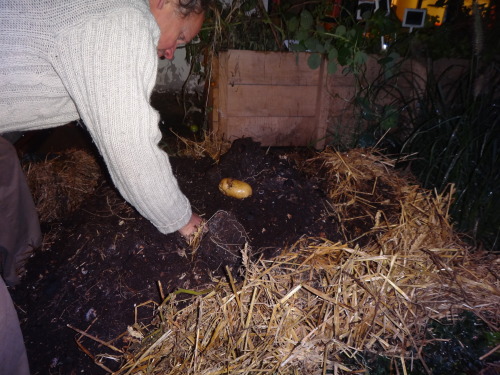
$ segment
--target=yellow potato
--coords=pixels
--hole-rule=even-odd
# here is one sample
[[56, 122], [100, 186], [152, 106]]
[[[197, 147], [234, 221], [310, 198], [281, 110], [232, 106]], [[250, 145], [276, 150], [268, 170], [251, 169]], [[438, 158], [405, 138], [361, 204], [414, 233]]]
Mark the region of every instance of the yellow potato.
[[219, 186], [219, 190], [224, 194], [228, 196], [240, 199], [246, 198], [252, 195], [252, 190], [251, 186], [247, 183], [236, 179], [230, 178], [225, 178], [220, 181]]

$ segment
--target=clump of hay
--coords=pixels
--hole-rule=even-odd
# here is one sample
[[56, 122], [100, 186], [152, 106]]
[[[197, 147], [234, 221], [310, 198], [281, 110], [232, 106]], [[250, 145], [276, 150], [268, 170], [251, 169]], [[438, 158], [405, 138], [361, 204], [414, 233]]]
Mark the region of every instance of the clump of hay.
[[[412, 176], [403, 176], [394, 170], [395, 161], [371, 149], [355, 149], [342, 153], [328, 148], [306, 162], [304, 169], [324, 180], [323, 188], [329, 199], [329, 214], [337, 219], [346, 242], [353, 245], [359, 242], [365, 244], [372, 240], [380, 232], [399, 222], [401, 214], [401, 205], [400, 198], [412, 193], [406, 190], [418, 190], [418, 185], [410, 180]], [[367, 226], [371, 229], [363, 233], [357, 233], [358, 228]], [[447, 210], [442, 212], [446, 223], [449, 219]], [[447, 226], [448, 232], [452, 233], [451, 227]], [[364, 225], [359, 225], [360, 221]]]
[[[95, 356], [96, 362], [104, 368], [105, 357], [122, 361], [122, 367], [114, 374], [252, 374], [261, 373], [284, 374], [324, 374], [331, 371], [337, 374], [364, 369], [363, 363], [358, 362], [358, 353], [369, 352], [392, 358], [400, 363], [406, 374], [411, 361], [420, 359], [425, 367], [425, 361], [420, 355], [422, 347], [426, 345], [426, 326], [430, 319], [455, 318], [463, 310], [471, 311], [497, 332], [500, 318], [500, 262], [478, 253], [471, 253], [454, 233], [448, 219], [448, 209], [452, 195], [450, 191], [440, 195], [408, 183], [396, 176], [391, 182], [391, 170], [382, 159], [372, 156], [363, 158], [363, 167], [393, 187], [394, 200], [385, 203], [399, 208], [398, 220], [385, 220], [383, 212], [383, 202], [379, 202], [374, 217], [375, 235], [363, 246], [351, 246], [321, 238], [303, 239], [274, 259], [251, 262], [245, 245], [242, 249], [244, 281], [236, 284], [229, 269], [227, 281], [221, 281], [208, 290], [197, 292], [181, 290], [164, 298], [161, 304], [154, 304], [156, 317], [149, 327], [136, 324], [128, 329], [130, 346], [124, 351], [107, 343], [102, 343], [118, 353]], [[345, 154], [326, 153], [324, 162], [337, 167], [345, 163], [348, 173], [330, 172], [336, 182], [331, 184], [332, 205], [349, 202], [343, 198], [358, 196], [361, 176], [352, 173], [356, 166], [349, 166]], [[187, 307], [179, 308], [176, 298], [181, 293], [198, 294]], [[334, 197], [342, 197], [336, 204]]]
[[27, 178], [28, 184], [32, 193], [39, 216], [41, 222], [49, 222], [58, 220], [77, 209], [86, 198], [95, 191], [98, 181], [101, 176], [101, 170], [95, 158], [83, 150], [74, 149], [65, 151], [52, 156], [51, 158], [41, 162], [31, 163], [24, 167]]
[[232, 143], [226, 140], [225, 140], [219, 135], [213, 132], [204, 132], [202, 139], [202, 141], [191, 140], [180, 136], [174, 133], [181, 144], [179, 145], [177, 155], [198, 159], [208, 156], [216, 162], [219, 162], [221, 156], [228, 151]]

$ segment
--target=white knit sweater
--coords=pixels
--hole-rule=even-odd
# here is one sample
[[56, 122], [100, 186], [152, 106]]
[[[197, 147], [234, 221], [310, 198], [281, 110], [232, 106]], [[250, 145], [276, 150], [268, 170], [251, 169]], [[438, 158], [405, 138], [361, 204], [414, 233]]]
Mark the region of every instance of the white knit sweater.
[[158, 127], [159, 114], [148, 103], [156, 79], [157, 67], [156, 47], [159, 36], [159, 28], [150, 12], [148, 0], [1, 0], [0, 5], [0, 133], [48, 128], [64, 124], [79, 118], [83, 120], [105, 161], [114, 182], [124, 198], [163, 233], [174, 232], [186, 224], [191, 216], [191, 208], [187, 199], [180, 191], [166, 154], [157, 147], [161, 134]]

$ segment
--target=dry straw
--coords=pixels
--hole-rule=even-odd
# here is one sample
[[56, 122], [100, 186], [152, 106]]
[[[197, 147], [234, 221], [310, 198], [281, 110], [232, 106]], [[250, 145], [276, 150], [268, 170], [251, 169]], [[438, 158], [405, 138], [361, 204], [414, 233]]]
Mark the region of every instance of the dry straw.
[[100, 168], [95, 158], [88, 154], [86, 151], [73, 149], [75, 150], [67, 150], [61, 153], [53, 155], [48, 159], [42, 162], [32, 163], [25, 166], [25, 170], [29, 186], [39, 215], [40, 221], [44, 222], [48, 222], [59, 219], [78, 208], [81, 204], [96, 188], [101, 175]]
[[176, 153], [180, 156], [184, 156], [196, 159], [200, 159], [204, 157], [208, 156], [216, 162], [219, 162], [221, 156], [228, 151], [231, 145], [229, 141], [223, 139], [215, 133], [211, 132], [204, 132], [204, 134], [201, 141], [192, 140], [180, 136], [174, 133], [180, 143], [178, 146], [179, 151]]
[[[425, 190], [396, 174], [389, 159], [366, 150], [357, 150], [341, 154], [328, 149], [309, 162], [322, 164], [332, 212], [338, 215], [342, 227], [348, 228], [349, 212], [363, 213], [364, 219], [370, 218], [373, 225], [360, 247], [353, 238], [347, 243], [336, 243], [324, 238], [304, 238], [272, 260], [249, 261], [247, 245], [242, 250], [245, 261], [243, 282], [235, 284], [231, 270], [227, 270], [228, 277], [209, 289], [198, 293], [182, 290], [167, 296], [160, 305], [155, 305], [156, 319], [147, 327], [137, 324], [129, 328], [128, 335], [132, 345], [123, 353], [114, 353], [114, 358], [122, 361], [122, 368], [115, 374], [309, 374], [344, 373], [363, 370], [363, 364], [358, 362], [360, 352], [370, 352], [390, 357], [402, 365], [404, 374], [409, 371], [412, 361], [424, 360], [418, 356], [426, 342], [425, 331], [430, 319], [455, 318], [460, 311], [469, 310], [482, 319], [494, 330], [498, 330], [500, 301], [500, 262], [483, 254], [469, 252], [453, 232], [447, 215], [453, 190], [441, 195]], [[188, 306], [180, 309], [176, 301], [180, 293], [197, 294]], [[104, 359], [111, 355], [96, 356], [96, 362], [105, 368]]]

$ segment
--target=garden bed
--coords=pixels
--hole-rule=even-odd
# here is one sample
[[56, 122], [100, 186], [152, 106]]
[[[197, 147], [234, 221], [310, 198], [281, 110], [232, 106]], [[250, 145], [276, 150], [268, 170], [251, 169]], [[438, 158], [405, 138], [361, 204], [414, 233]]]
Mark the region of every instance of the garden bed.
[[[23, 283], [12, 291], [22, 323], [32, 374], [102, 374], [120, 369], [140, 368], [149, 363], [151, 373], [169, 373], [179, 366], [197, 374], [233, 370], [241, 372], [280, 369], [281, 373], [359, 370], [390, 357], [381, 369], [430, 362], [434, 354], [424, 349], [438, 339], [451, 341], [452, 337], [436, 338], [426, 325], [435, 320], [458, 320], [464, 310], [479, 318], [472, 344], [484, 356], [494, 346], [499, 314], [498, 259], [490, 254], [471, 254], [453, 231], [447, 212], [451, 197], [426, 191], [396, 170], [391, 160], [369, 150], [354, 150], [341, 154], [329, 149], [320, 154], [306, 149], [268, 149], [249, 139], [236, 140], [229, 151], [219, 147], [220, 161], [201, 154], [210, 148], [179, 140], [179, 144], [191, 146], [190, 156], [171, 157], [173, 169], [194, 210], [208, 220], [208, 231], [195, 246], [189, 246], [178, 234], [162, 235], [118, 195], [102, 170], [94, 189], [76, 209], [60, 210], [65, 216], [44, 223], [44, 247], [31, 257]], [[252, 184], [254, 195], [241, 201], [221, 194], [217, 186], [222, 177], [234, 177]], [[452, 362], [454, 366], [467, 360], [472, 374], [493, 366], [498, 357], [494, 352], [480, 360], [463, 354]], [[250, 336], [241, 335], [247, 327], [253, 330]], [[489, 333], [493, 339], [485, 343], [484, 335]], [[218, 322], [226, 322], [215, 332]]]

